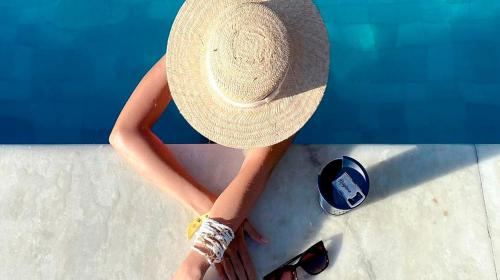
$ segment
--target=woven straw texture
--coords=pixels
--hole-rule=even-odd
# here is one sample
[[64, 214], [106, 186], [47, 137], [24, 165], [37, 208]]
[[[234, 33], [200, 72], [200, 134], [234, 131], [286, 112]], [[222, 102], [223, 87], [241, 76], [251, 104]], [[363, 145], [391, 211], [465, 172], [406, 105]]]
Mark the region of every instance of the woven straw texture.
[[[235, 148], [249, 148], [267, 146], [283, 141], [298, 131], [310, 118], [317, 108], [323, 96], [328, 78], [329, 58], [329, 45], [327, 33], [319, 12], [310, 0], [270, 0], [266, 1], [230, 0], [186, 0], [175, 19], [168, 41], [166, 60], [167, 77], [172, 96], [181, 113], [191, 126], [207, 138], [222, 145]], [[273, 97], [270, 101], [255, 106], [256, 102]]]

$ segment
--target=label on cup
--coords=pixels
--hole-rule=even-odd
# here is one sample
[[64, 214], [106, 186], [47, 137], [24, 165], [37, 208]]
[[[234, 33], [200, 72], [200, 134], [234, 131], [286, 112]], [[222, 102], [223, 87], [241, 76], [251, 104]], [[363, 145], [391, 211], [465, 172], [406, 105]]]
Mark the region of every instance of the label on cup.
[[353, 208], [357, 206], [363, 202], [365, 198], [365, 196], [359, 187], [345, 171], [342, 175], [332, 182], [333, 187], [338, 190], [345, 200], [350, 207]]

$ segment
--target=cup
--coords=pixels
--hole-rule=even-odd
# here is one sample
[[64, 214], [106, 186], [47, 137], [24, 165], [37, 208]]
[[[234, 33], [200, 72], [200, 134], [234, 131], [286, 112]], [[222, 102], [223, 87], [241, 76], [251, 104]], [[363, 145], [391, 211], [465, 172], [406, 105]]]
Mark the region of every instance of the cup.
[[369, 191], [369, 177], [364, 167], [357, 161], [351, 157], [343, 156], [332, 161], [322, 168], [318, 176], [318, 182], [319, 200], [321, 208], [326, 212], [333, 215], [341, 215], [359, 206], [364, 202]]

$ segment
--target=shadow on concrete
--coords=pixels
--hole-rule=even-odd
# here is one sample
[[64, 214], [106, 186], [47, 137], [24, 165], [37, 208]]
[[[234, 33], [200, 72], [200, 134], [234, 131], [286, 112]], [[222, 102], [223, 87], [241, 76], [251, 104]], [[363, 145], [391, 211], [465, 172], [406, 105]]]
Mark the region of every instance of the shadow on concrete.
[[328, 239], [324, 240], [323, 240], [326, 245], [325, 245], [328, 252], [329, 261], [329, 265], [327, 269], [326, 270], [330, 269], [334, 266], [339, 254], [342, 247], [343, 239], [343, 234], [339, 233]]
[[[454, 146], [451, 148], [441, 145], [420, 145], [379, 163], [367, 169], [371, 183], [370, 192], [367, 198], [367, 203], [372, 203], [417, 186], [423, 183], [448, 174], [457, 170], [468, 167], [479, 162], [475, 145]], [[482, 156], [481, 160], [485, 160], [497, 154], [493, 153], [491, 154]]]

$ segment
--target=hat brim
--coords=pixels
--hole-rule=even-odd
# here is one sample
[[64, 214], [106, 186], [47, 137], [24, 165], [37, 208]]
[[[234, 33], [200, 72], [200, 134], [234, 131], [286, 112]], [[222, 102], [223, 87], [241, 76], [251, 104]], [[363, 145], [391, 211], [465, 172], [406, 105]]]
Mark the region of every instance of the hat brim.
[[[259, 1], [251, 0], [186, 0], [174, 21], [167, 45], [166, 65], [167, 77], [171, 94], [180, 112], [192, 127], [209, 139], [221, 145], [236, 148], [249, 148], [273, 145], [288, 138], [297, 132], [311, 117], [317, 108], [323, 96], [328, 79], [329, 59], [329, 44], [326, 29], [319, 13], [314, 4], [309, 0], [265, 0]], [[266, 5], [279, 15], [287, 28], [292, 56], [289, 72], [277, 97], [269, 103], [252, 108], [240, 108], [227, 103], [214, 93], [208, 81], [203, 58], [210, 23], [228, 5], [237, 3], [258, 2]]]

